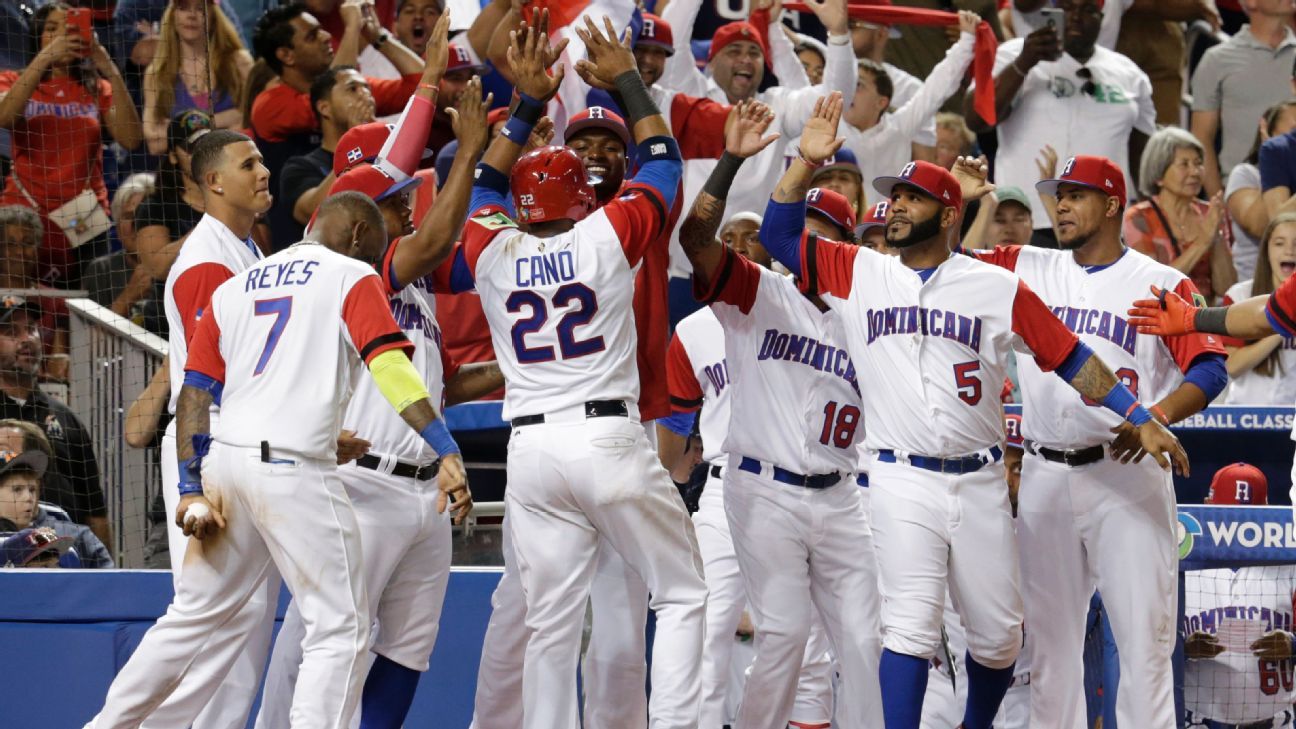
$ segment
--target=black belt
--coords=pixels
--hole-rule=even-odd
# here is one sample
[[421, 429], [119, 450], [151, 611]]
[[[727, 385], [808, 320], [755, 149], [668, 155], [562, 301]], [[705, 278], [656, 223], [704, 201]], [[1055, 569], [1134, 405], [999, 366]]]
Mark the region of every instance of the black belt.
[[[621, 400], [597, 400], [584, 402], [585, 418], [612, 417], [628, 417], [628, 408], [625, 402]], [[545, 423], [546, 419], [544, 414], [537, 414], [517, 417], [511, 420], [511, 426], [515, 428], [529, 425]]]
[[1024, 442], [1026, 450], [1051, 462], [1061, 463], [1071, 467], [1077, 467], [1087, 465], [1105, 459], [1105, 448], [1101, 445], [1095, 445], [1087, 448], [1064, 450], [1053, 449], [1040, 446], [1033, 441], [1028, 440]]
[[1269, 719], [1240, 724], [1226, 723], [1207, 719], [1204, 725], [1209, 729], [1271, 729], [1275, 726], [1274, 719]]
[[723, 467], [718, 465], [711, 465], [709, 471], [710, 476], [718, 479], [722, 478]]
[[[953, 458], [942, 458], [917, 455], [910, 455], [907, 459], [908, 465], [930, 471], [961, 475], [976, 472], [988, 464], [999, 460], [1002, 455], [1002, 450], [997, 446], [989, 448], [989, 457], [979, 454]], [[892, 449], [883, 449], [879, 451], [878, 460], [887, 463], [898, 463], [903, 462]]]
[[[420, 466], [405, 462], [397, 461], [390, 472], [394, 476], [422, 481], [426, 481], [435, 477], [439, 470], [439, 460], [428, 465]], [[360, 467], [376, 471], [383, 472], [381, 467], [382, 459], [374, 455], [366, 454], [356, 459], [356, 464]]]
[[[777, 466], [772, 466], [773, 479], [782, 483], [813, 489], [823, 489], [831, 487], [841, 480], [841, 474], [836, 472], [822, 474], [804, 475], [787, 470]], [[760, 461], [749, 457], [742, 457], [739, 466], [739, 470], [755, 474], [760, 474], [762, 470]]]

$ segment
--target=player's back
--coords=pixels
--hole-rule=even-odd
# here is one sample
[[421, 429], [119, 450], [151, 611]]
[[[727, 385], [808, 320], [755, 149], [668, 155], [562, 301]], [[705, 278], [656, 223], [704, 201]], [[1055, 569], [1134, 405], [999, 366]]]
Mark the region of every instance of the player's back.
[[639, 384], [635, 358], [637, 339], [632, 313], [635, 272], [603, 208], [560, 235], [544, 238], [516, 230], [501, 232], [481, 254], [476, 265], [477, 287], [491, 330], [494, 348], [506, 381], [504, 418], [541, 414], [595, 400], [625, 400], [629, 406], [638, 402]]
[[[367, 342], [366, 351], [390, 344], [392, 336], [404, 342], [403, 334], [366, 337], [362, 330], [378, 323], [386, 312], [378, 278], [372, 267], [317, 244], [302, 243], [271, 256], [221, 285], [213, 295], [210, 310], [220, 333], [219, 350], [225, 364], [222, 417], [212, 436], [219, 442], [252, 448], [267, 440], [273, 448], [316, 458], [333, 458], [342, 414], [348, 404], [360, 363], [370, 352], [358, 352], [353, 342]], [[364, 286], [375, 287], [379, 309], [370, 312], [361, 293]]]
[[[723, 327], [710, 307], [703, 307], [679, 322], [675, 331], [675, 337], [687, 358], [687, 364], [704, 399], [699, 417], [698, 429], [703, 443], [703, 459], [709, 463], [724, 464], [723, 446], [729, 426], [731, 409], [728, 366], [726, 361], [725, 334]], [[668, 369], [677, 365], [668, 364]]]

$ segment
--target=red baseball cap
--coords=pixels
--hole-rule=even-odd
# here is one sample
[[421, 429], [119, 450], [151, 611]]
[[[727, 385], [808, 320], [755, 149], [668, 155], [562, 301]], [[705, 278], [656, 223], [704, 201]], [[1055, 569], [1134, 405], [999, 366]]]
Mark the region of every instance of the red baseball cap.
[[329, 195], [347, 191], [358, 191], [378, 202], [400, 192], [419, 185], [423, 179], [419, 177], [409, 177], [402, 180], [395, 179], [380, 167], [367, 163], [363, 163], [346, 171], [337, 177], [329, 191]]
[[659, 16], [651, 13], [642, 13], [643, 25], [634, 45], [648, 45], [660, 47], [664, 50], [667, 56], [672, 56], [675, 52], [672, 29], [669, 23]]
[[1221, 468], [1213, 477], [1205, 503], [1216, 505], [1249, 505], [1262, 506], [1268, 504], [1267, 496], [1268, 488], [1267, 479], [1258, 468], [1250, 464], [1239, 462]]
[[593, 106], [579, 112], [572, 117], [567, 126], [564, 133], [564, 141], [568, 142], [582, 130], [593, 128], [606, 130], [619, 137], [628, 152], [631, 144], [629, 131], [622, 117], [610, 109], [600, 106]]
[[347, 169], [360, 163], [371, 162], [378, 156], [391, 133], [394, 129], [394, 125], [381, 122], [369, 122], [351, 128], [342, 135], [337, 144], [333, 156], [333, 173], [338, 176]]
[[756, 44], [761, 50], [767, 67], [771, 64], [769, 51], [755, 26], [747, 21], [735, 21], [724, 25], [715, 31], [708, 54], [707, 61], [711, 62], [723, 49], [734, 42], [747, 41]]
[[1109, 159], [1101, 156], [1077, 155], [1067, 160], [1059, 177], [1040, 181], [1036, 185], [1036, 189], [1045, 195], [1054, 196], [1060, 184], [1074, 184], [1095, 189], [1118, 198], [1123, 206], [1127, 200], [1127, 195], [1124, 174], [1120, 167]]
[[825, 188], [811, 188], [807, 194], [808, 212], [813, 211], [825, 217], [835, 225], [849, 235], [854, 229], [855, 225], [855, 214], [851, 205], [847, 199], [839, 193]]
[[885, 200], [877, 203], [870, 208], [866, 216], [860, 220], [859, 224], [855, 229], [855, 233], [857, 237], [871, 229], [877, 227], [884, 227], [886, 224], [886, 217], [889, 206], [889, 200]]
[[940, 166], [926, 161], [913, 161], [906, 164], [898, 176], [884, 176], [873, 179], [873, 188], [885, 197], [890, 198], [893, 187], [899, 184], [909, 185], [922, 191], [948, 207], [961, 208], [962, 202], [960, 185], [952, 173]]
[[468, 49], [454, 43], [448, 43], [448, 61], [445, 73], [468, 70], [483, 76], [489, 69], [484, 63], [475, 61]]

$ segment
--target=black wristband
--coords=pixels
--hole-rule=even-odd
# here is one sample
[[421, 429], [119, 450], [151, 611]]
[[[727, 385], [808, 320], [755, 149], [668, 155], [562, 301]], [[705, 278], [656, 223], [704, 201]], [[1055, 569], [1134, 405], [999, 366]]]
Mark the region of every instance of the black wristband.
[[512, 111], [511, 115], [533, 126], [536, 124], [543, 115], [545, 110], [545, 103], [524, 94], [519, 94], [519, 99]]
[[1211, 333], [1224, 335], [1228, 334], [1226, 322], [1228, 307], [1208, 307], [1197, 310], [1194, 316], [1194, 324], [1196, 331], [1204, 333]]
[[489, 189], [507, 197], [509, 193], [509, 176], [483, 162], [479, 162], [475, 169], [474, 176], [474, 185]]
[[624, 103], [622, 107], [626, 113], [628, 125], [632, 130], [638, 121], [654, 115], [660, 114], [660, 110], [650, 96], [647, 88], [637, 70], [631, 70], [623, 73], [615, 79], [615, 86]]
[[701, 191], [718, 200], [726, 199], [738, 171], [743, 162], [742, 158], [725, 151], [719, 159], [715, 167], [704, 184]]

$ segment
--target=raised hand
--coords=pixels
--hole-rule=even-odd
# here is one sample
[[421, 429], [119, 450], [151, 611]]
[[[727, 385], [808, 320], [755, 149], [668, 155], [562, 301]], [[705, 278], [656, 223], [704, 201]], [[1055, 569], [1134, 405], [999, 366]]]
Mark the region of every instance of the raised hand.
[[524, 154], [538, 148], [550, 145], [553, 139], [555, 132], [555, 127], [552, 119], [547, 116], [542, 116], [534, 127], [522, 152]]
[[726, 138], [725, 151], [737, 157], [747, 158], [755, 155], [779, 138], [779, 133], [763, 136], [774, 118], [772, 110], [765, 104], [752, 100], [741, 102], [732, 108], [726, 123]]
[[437, 513], [444, 513], [450, 506], [454, 524], [461, 524], [463, 520], [471, 511], [473, 502], [467, 483], [466, 473], [460, 454], [453, 454], [442, 458], [437, 475], [439, 494], [437, 504]]
[[637, 71], [637, 66], [633, 54], [629, 27], [619, 40], [610, 17], [604, 16], [603, 20], [606, 31], [606, 35], [597, 28], [592, 18], [586, 15], [584, 29], [578, 24], [573, 26], [576, 33], [586, 46], [586, 58], [577, 62], [576, 69], [582, 80], [594, 87], [606, 90], [614, 89], [616, 78], [627, 71]]
[[448, 7], [441, 15], [431, 31], [425, 49], [423, 81], [434, 85], [439, 83], [445, 72], [448, 62], [448, 33], [450, 22], [450, 11]]
[[490, 129], [486, 122], [487, 113], [493, 101], [493, 94], [488, 94], [483, 98], [480, 78], [474, 75], [467, 84], [456, 108], [447, 108], [447, 112], [451, 117], [452, 127], [460, 147], [479, 152], [485, 148], [490, 138]]
[[974, 12], [966, 10], [958, 10], [959, 22], [959, 32], [971, 35], [975, 35], [978, 26], [981, 21], [981, 17]]
[[845, 142], [844, 138], [836, 137], [843, 106], [842, 93], [834, 91], [831, 95], [817, 100], [812, 115], [803, 127], [799, 150], [800, 154], [806, 161], [817, 165], [835, 154]]
[[952, 169], [952, 173], [960, 185], [963, 199], [965, 203], [985, 196], [995, 189], [995, 185], [987, 181], [988, 173], [988, 162], [984, 156], [977, 158], [969, 156], [958, 156]]
[[806, 0], [806, 4], [830, 33], [840, 36], [849, 32], [849, 19], [846, 0]]
[[1050, 145], [1046, 144], [1040, 151], [1040, 157], [1035, 160], [1040, 180], [1055, 179], [1058, 160], [1058, 155], [1055, 149]]
[[1185, 300], [1173, 291], [1161, 289], [1154, 285], [1149, 288], [1155, 298], [1135, 300], [1128, 311], [1130, 325], [1135, 326], [1140, 333], [1161, 336], [1168, 336], [1192, 333], [1196, 331], [1195, 318], [1198, 308], [1193, 304]]
[[515, 81], [515, 88], [521, 93], [542, 102], [547, 101], [557, 93], [564, 76], [564, 68], [559, 66], [551, 76], [548, 71], [567, 44], [566, 38], [556, 46], [551, 46], [548, 38], [549, 14], [547, 9], [543, 9], [533, 18], [534, 24], [521, 23], [518, 29], [510, 32], [510, 46], [507, 52], [508, 62]]
[[1154, 458], [1162, 470], [1169, 471], [1173, 468], [1174, 472], [1182, 476], [1189, 476], [1189, 465], [1186, 453], [1178, 439], [1164, 426], [1154, 418], [1137, 427], [1141, 448]]

